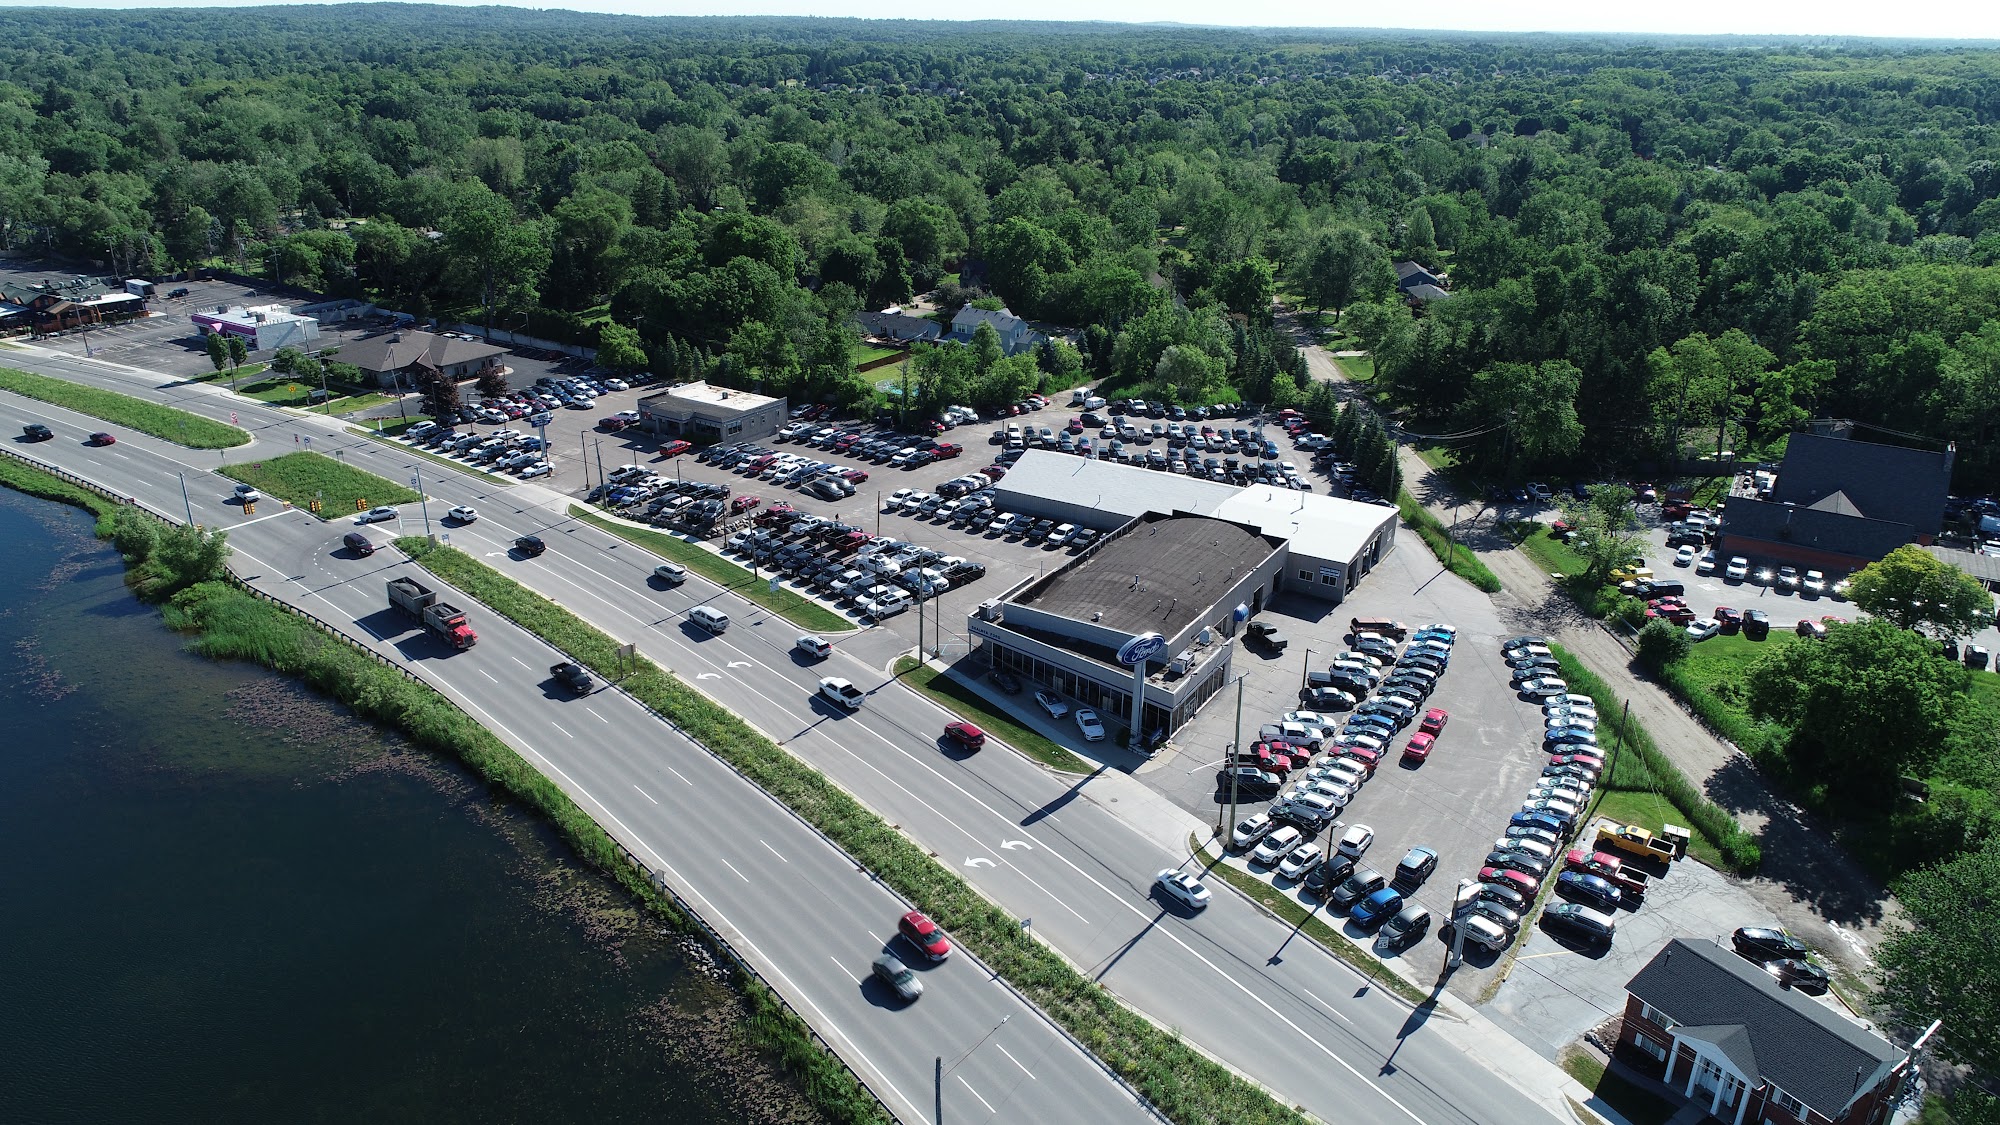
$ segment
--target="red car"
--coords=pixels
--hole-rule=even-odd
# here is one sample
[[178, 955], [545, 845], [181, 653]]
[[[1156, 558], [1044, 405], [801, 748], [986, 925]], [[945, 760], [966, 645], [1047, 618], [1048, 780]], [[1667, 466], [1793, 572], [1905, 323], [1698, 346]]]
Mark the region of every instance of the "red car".
[[1496, 883], [1513, 888], [1531, 900], [1539, 893], [1540, 880], [1527, 873], [1509, 868], [1483, 867], [1478, 874], [1481, 882]]
[[665, 459], [676, 457], [684, 454], [693, 448], [690, 442], [683, 440], [675, 440], [667, 443], [660, 448], [659, 457]]
[[962, 451], [962, 446], [952, 443], [939, 443], [932, 452], [939, 459], [957, 457]]
[[761, 503], [761, 499], [753, 495], [741, 495], [731, 500], [730, 509], [733, 514], [738, 514], [756, 507]]
[[1434, 708], [1427, 711], [1420, 724], [1419, 731], [1434, 737], [1441, 734], [1449, 718], [1448, 712], [1441, 708]]
[[1565, 862], [1567, 867], [1577, 870], [1583, 870], [1598, 874], [1616, 874], [1622, 867], [1622, 859], [1607, 852], [1589, 852], [1582, 849], [1573, 849], [1566, 852]]
[[1740, 630], [1742, 620], [1741, 611], [1725, 606], [1716, 608], [1713, 613], [1715, 620], [1720, 624], [1722, 632], [1729, 633]]
[[1581, 764], [1593, 770], [1601, 772], [1603, 768], [1603, 759], [1594, 754], [1572, 752], [1552, 755], [1549, 764], [1554, 765]]
[[1072, 417], [1066, 427], [1066, 432], [1075, 435], [1079, 435], [1083, 433], [1084, 427], [1080, 419]]
[[1341, 756], [1355, 761], [1361, 764], [1372, 777], [1383, 756], [1378, 752], [1362, 746], [1341, 744], [1333, 748]]
[[858, 468], [851, 468], [842, 471], [840, 475], [850, 483], [859, 484], [869, 479], [869, 472]]
[[95, 446], [106, 446], [115, 444], [116, 439], [112, 434], [105, 432], [97, 432], [91, 434], [88, 439], [88, 444]]
[[1403, 751], [1405, 757], [1419, 762], [1427, 760], [1435, 741], [1434, 735], [1420, 731], [1412, 736]]
[[992, 481], [998, 481], [1006, 475], [1007, 470], [1003, 465], [993, 464], [985, 467], [977, 471]]
[[901, 917], [898, 923], [898, 931], [904, 938], [921, 951], [926, 958], [932, 961], [942, 961], [949, 957], [952, 947], [941, 929], [921, 911], [910, 911]]
[[961, 721], [955, 721], [946, 725], [944, 730], [945, 738], [966, 750], [976, 751], [982, 748], [986, 738], [985, 732], [975, 725]]

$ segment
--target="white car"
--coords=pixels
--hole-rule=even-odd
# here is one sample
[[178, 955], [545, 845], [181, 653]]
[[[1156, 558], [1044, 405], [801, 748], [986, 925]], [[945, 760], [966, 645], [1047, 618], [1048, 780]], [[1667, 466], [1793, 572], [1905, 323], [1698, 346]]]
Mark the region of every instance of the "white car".
[[631, 389], [629, 383], [622, 379], [612, 378], [604, 381], [603, 385], [610, 391], [623, 391]]
[[1696, 562], [1695, 569], [1697, 574], [1706, 575], [1712, 574], [1717, 570], [1718, 560], [1712, 551], [1703, 554]]
[[1720, 622], [1714, 619], [1691, 621], [1685, 628], [1686, 633], [1691, 641], [1696, 642], [1708, 639], [1718, 634], [1720, 630]]
[[1673, 560], [1673, 565], [1683, 567], [1689, 567], [1693, 565], [1696, 559], [1696, 553], [1694, 547], [1690, 545], [1683, 545], [1677, 552]]
[[1351, 759], [1339, 758], [1325, 764], [1313, 767], [1306, 775], [1304, 781], [1308, 784], [1323, 779], [1333, 780], [1357, 790], [1367, 781], [1367, 769]]
[[1156, 885], [1161, 891], [1191, 909], [1198, 910], [1206, 907], [1211, 900], [1211, 893], [1201, 881], [1192, 874], [1165, 868], [1156, 874]]
[[234, 489], [234, 495], [240, 504], [253, 504], [262, 499], [261, 493], [254, 486], [247, 484], [237, 484]]
[[1317, 842], [1305, 842], [1286, 855], [1277, 867], [1277, 876], [1287, 879], [1299, 879], [1315, 865], [1323, 860], [1324, 856], [1323, 850]]
[[1337, 846], [1338, 853], [1359, 860], [1372, 843], [1375, 834], [1371, 826], [1363, 824], [1355, 824], [1349, 826], [1343, 834]]
[[1802, 587], [1804, 594], [1813, 597], [1823, 596], [1827, 590], [1827, 584], [1823, 572], [1816, 570], [1808, 570], [1804, 576]]
[[865, 693], [847, 679], [836, 677], [823, 678], [819, 683], [818, 691], [821, 696], [850, 710], [856, 710], [860, 708], [865, 699]]
[[1287, 825], [1266, 836], [1256, 847], [1249, 858], [1249, 863], [1265, 866], [1275, 865], [1286, 855], [1303, 842], [1303, 835], [1298, 827]]
[[1747, 579], [1749, 572], [1749, 564], [1747, 559], [1741, 556], [1734, 556], [1729, 560], [1725, 572], [1725, 577], [1727, 581], [1741, 582]]
[[1062, 718], [1070, 712], [1068, 706], [1052, 693], [1045, 691], [1037, 691], [1034, 697], [1037, 704], [1052, 718]]
[[1074, 719], [1085, 740], [1091, 742], [1099, 741], [1105, 739], [1105, 729], [1093, 709], [1080, 709], [1075, 712]]
[[908, 594], [899, 590], [890, 590], [877, 598], [865, 603], [861, 608], [863, 615], [879, 620], [907, 611], [913, 603]]
[[395, 507], [387, 506], [379, 506], [364, 512], [355, 518], [355, 524], [365, 524], [397, 519], [400, 514]]
[[1581, 710], [1596, 715], [1596, 707], [1594, 699], [1587, 695], [1571, 693], [1543, 700], [1543, 708], [1546, 715], [1560, 709]]
[[1545, 728], [1551, 730], [1564, 727], [1571, 727], [1592, 730], [1596, 729], [1599, 721], [1597, 715], [1592, 711], [1570, 708], [1559, 708], [1545, 712]]
[[449, 519], [462, 524], [468, 524], [476, 521], [479, 517], [477, 510], [471, 506], [461, 505], [449, 509], [445, 516]]
[[530, 478], [548, 475], [553, 469], [547, 461], [537, 461], [521, 468], [518, 475], [523, 478]]
[[822, 660], [828, 658], [832, 651], [832, 646], [822, 638], [815, 635], [801, 635], [795, 642], [795, 648], [809, 657], [816, 660]]
[[404, 432], [405, 438], [413, 440], [421, 437], [439, 428], [435, 421], [423, 420], [410, 425]]
[[1259, 812], [1238, 823], [1232, 831], [1231, 846], [1237, 850], [1248, 848], [1273, 830], [1275, 824], [1270, 814], [1266, 812]]

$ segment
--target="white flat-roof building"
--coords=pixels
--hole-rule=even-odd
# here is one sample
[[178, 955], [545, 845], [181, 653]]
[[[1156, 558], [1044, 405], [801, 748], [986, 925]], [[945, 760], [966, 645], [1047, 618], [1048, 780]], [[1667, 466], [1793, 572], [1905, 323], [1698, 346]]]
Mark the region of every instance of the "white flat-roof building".
[[203, 335], [218, 334], [241, 337], [251, 351], [270, 350], [287, 346], [304, 349], [314, 346], [320, 338], [318, 321], [312, 317], [293, 314], [279, 304], [261, 306], [217, 307], [214, 311], [193, 313], [189, 319]]
[[1286, 542], [1285, 590], [1342, 601], [1362, 576], [1394, 548], [1397, 509], [1264, 484], [1239, 486], [1044, 450], [1029, 450], [995, 487], [998, 508], [1108, 531], [1148, 514], [1192, 514], [1248, 525]]
[[729, 443], [758, 440], [774, 433], [787, 418], [787, 400], [695, 381], [679, 385], [638, 400], [641, 423], [660, 436], [683, 438], [698, 443]]

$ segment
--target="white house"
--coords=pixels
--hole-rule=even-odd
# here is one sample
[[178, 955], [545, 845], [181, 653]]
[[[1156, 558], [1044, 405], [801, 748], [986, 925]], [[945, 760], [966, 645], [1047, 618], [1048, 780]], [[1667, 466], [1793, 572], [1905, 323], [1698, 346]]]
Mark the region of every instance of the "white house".
[[964, 344], [971, 343], [978, 326], [983, 323], [990, 323], [998, 333], [1004, 353], [1011, 356], [1032, 348], [1046, 340], [1046, 336], [1036, 331], [1025, 321], [1003, 308], [997, 311], [978, 309], [968, 304], [954, 316], [950, 333], [943, 338], [948, 341]]

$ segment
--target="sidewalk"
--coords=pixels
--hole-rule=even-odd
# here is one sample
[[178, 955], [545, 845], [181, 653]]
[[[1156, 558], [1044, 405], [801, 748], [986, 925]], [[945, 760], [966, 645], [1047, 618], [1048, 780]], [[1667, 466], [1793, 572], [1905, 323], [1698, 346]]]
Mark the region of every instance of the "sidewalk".
[[[1633, 714], [1663, 752], [1712, 800], [1758, 838], [1763, 858], [1759, 874], [1739, 881], [1788, 928], [1796, 931], [1859, 976], [1873, 964], [1868, 952], [1885, 937], [1885, 923], [1897, 916], [1895, 901], [1825, 830], [1807, 822], [1801, 810], [1772, 790], [1742, 754], [1712, 734], [1634, 662], [1621, 642], [1578, 608], [1539, 567], [1498, 532], [1495, 515], [1479, 500], [1458, 495], [1453, 485], [1406, 445], [1397, 449], [1409, 493], [1446, 524], [1453, 522], [1454, 508], [1478, 510], [1459, 522], [1460, 543], [1476, 551], [1504, 586], [1493, 600], [1522, 630], [1543, 633], [1560, 642], [1609, 684], [1625, 685]], [[1324, 349], [1307, 344], [1304, 348], [1313, 377], [1345, 386], [1345, 379]], [[1347, 388], [1343, 397], [1362, 399]]]

